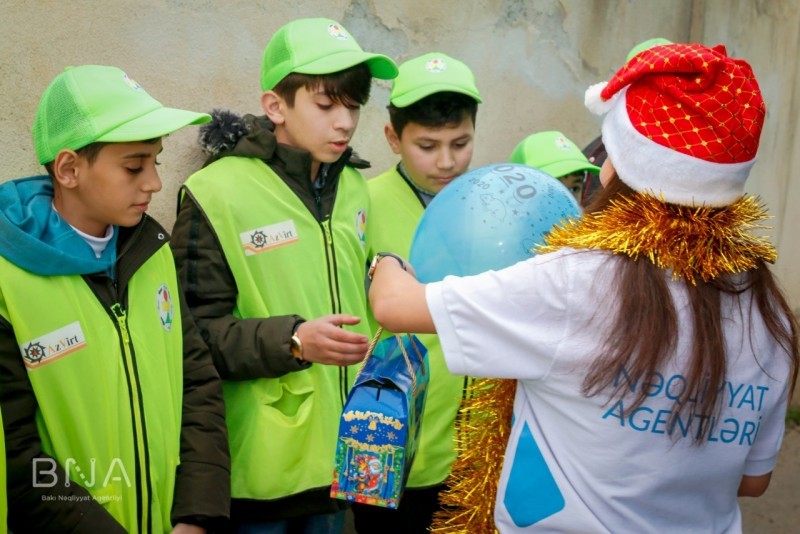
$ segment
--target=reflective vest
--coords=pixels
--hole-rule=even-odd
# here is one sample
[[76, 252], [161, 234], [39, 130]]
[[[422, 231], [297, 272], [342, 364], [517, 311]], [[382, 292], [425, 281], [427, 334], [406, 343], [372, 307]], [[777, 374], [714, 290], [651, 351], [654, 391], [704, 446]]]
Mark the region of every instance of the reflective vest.
[[42, 447], [68, 473], [69, 481], [57, 480], [51, 459], [34, 460], [32, 468], [39, 476], [38, 484], [80, 483], [129, 532], [167, 532], [172, 529], [170, 519], [176, 470], [179, 462], [183, 383], [182, 333], [176, 272], [167, 242], [137, 270], [129, 282], [127, 304], [117, 302], [110, 308], [101, 303], [80, 276], [39, 276], [19, 268], [0, 256], [0, 314], [11, 323], [38, 405], [36, 420]]
[[[428, 350], [430, 376], [420, 432], [420, 439], [407, 486], [421, 488], [443, 483], [450, 472], [450, 467], [457, 455], [454, 449], [454, 423], [468, 378], [451, 375], [445, 363], [438, 336], [429, 334], [416, 334]], [[370, 256], [378, 252], [392, 252], [409, 259], [413, 237], [425, 207], [403, 177], [394, 168], [388, 171], [368, 181], [368, 186], [371, 199], [371, 214], [369, 224], [368, 241]], [[373, 328], [378, 327], [370, 313]]]
[[[366, 215], [369, 199], [364, 180], [357, 170], [347, 167], [342, 171], [331, 216], [320, 223], [285, 182], [260, 159], [228, 156], [192, 175], [185, 183], [185, 191], [193, 197], [216, 234], [237, 286], [237, 300], [232, 314], [239, 318], [263, 318], [292, 314], [311, 319], [334, 313], [345, 313], [366, 318], [365, 272], [366, 266]], [[308, 368], [276, 378], [223, 382], [232, 464], [232, 498], [273, 499], [331, 485], [339, 420], [344, 399], [357, 369], [315, 364]], [[346, 329], [369, 335], [369, 325], [365, 318], [360, 324]]]

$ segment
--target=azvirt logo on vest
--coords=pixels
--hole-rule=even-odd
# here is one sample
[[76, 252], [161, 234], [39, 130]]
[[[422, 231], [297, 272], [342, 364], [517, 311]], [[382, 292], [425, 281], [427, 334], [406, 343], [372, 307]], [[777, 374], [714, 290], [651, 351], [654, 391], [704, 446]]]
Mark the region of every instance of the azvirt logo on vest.
[[299, 238], [296, 228], [292, 220], [287, 220], [282, 222], [250, 230], [240, 233], [240, 242], [247, 256], [251, 256], [285, 245], [297, 242]]
[[86, 346], [86, 340], [78, 321], [29, 341], [19, 346], [23, 360], [27, 368], [32, 369], [51, 363]]

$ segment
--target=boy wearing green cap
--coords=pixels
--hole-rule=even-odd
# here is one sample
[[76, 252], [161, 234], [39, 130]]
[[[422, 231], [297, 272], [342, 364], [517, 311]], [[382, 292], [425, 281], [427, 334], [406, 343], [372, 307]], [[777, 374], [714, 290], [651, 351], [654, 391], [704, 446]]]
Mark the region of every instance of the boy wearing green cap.
[[16, 532], [163, 532], [172, 530], [197, 533], [225, 522], [229, 506], [229, 463], [221, 384], [210, 355], [184, 307], [166, 231], [145, 213], [153, 194], [162, 188], [155, 161], [162, 148], [162, 137], [185, 126], [209, 121], [208, 115], [164, 107], [122, 71], [113, 67], [89, 65], [65, 69], [46, 89], [37, 108], [33, 129], [36, 154], [50, 175], [25, 178], [0, 184], [0, 398], [6, 442], [10, 529]]
[[599, 167], [592, 165], [575, 143], [558, 131], [545, 131], [532, 134], [527, 137], [516, 146], [509, 158], [509, 162], [527, 165], [540, 170], [560, 180], [572, 193], [578, 202], [581, 203], [587, 175], [600, 173]]
[[[472, 159], [477, 108], [482, 101], [472, 71], [463, 63], [442, 53], [434, 52], [411, 59], [401, 65], [392, 87], [389, 107], [389, 122], [385, 127], [385, 134], [392, 151], [400, 156], [400, 163], [368, 182], [372, 208], [368, 236], [370, 255], [380, 252], [391, 252], [407, 258], [417, 224], [430, 201], [449, 183], [467, 171]], [[438, 498], [456, 455], [454, 447], [454, 424], [467, 379], [451, 375], [445, 366], [438, 339], [435, 335], [418, 336], [428, 349], [431, 376], [427, 392], [418, 447], [405, 491], [397, 511], [363, 505], [354, 505], [355, 523], [359, 534], [374, 532], [426, 532], [432, 521], [432, 515], [439, 507]]]
[[341, 531], [346, 503], [329, 498], [340, 412], [356, 369], [347, 367], [364, 359], [369, 339], [364, 283], [367, 259], [366, 228], [369, 199], [365, 180], [357, 169], [366, 167], [349, 146], [358, 121], [360, 109], [368, 100], [372, 78], [393, 79], [398, 69], [388, 57], [363, 51], [350, 33], [335, 20], [314, 18], [294, 20], [278, 30], [266, 46], [263, 57], [261, 106], [266, 116], [238, 118], [221, 112], [201, 136], [211, 157], [204, 168], [186, 180], [172, 240], [181, 279], [186, 284], [188, 301], [223, 378], [232, 457], [232, 519], [239, 532], [334, 532]]

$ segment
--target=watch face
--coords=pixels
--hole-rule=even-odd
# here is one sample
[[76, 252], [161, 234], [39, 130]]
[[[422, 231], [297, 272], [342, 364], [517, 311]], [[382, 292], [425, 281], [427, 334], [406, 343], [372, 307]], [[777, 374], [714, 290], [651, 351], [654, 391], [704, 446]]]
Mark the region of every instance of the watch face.
[[372, 280], [376, 267], [382, 256], [378, 254], [376, 254], [373, 258], [369, 268], [367, 274], [369, 280]]
[[299, 360], [302, 360], [302, 346], [298, 337], [295, 335], [291, 337], [290, 348], [293, 357]]

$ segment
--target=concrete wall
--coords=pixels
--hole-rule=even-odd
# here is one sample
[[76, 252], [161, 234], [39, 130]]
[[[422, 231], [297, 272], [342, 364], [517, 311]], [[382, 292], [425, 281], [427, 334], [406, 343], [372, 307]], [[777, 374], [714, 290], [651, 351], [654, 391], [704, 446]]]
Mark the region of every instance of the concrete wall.
[[[505, 160], [517, 141], [536, 130], [559, 129], [582, 146], [598, 134], [600, 119], [588, 113], [582, 106], [585, 87], [611, 76], [634, 44], [654, 36], [728, 46], [729, 54], [749, 60], [762, 86], [769, 109], [760, 158], [747, 189], [764, 197], [774, 215], [772, 234], [781, 255], [777, 269], [795, 307], [800, 306], [800, 243], [789, 238], [800, 221], [795, 199], [800, 195], [800, 184], [791, 178], [800, 161], [800, 126], [796, 123], [800, 93], [797, 63], [800, 2], [788, 0], [452, 0], [448, 1], [410, 0], [247, 1], [175, 0], [32, 2], [5, 0], [0, 25], [0, 103], [0, 139], [5, 150], [0, 181], [41, 172], [33, 152], [30, 127], [39, 96], [51, 79], [67, 65], [94, 63], [120, 66], [164, 104], [199, 110], [226, 108], [241, 113], [258, 113], [260, 55], [271, 34], [286, 21], [303, 16], [324, 16], [340, 20], [367, 50], [385, 53], [399, 62], [434, 49], [461, 59], [473, 68], [485, 102], [479, 110], [474, 166]], [[177, 190], [186, 176], [199, 167], [203, 157], [195, 143], [197, 129], [189, 128], [167, 138], [160, 168], [165, 186], [150, 209], [169, 229], [173, 222]], [[381, 134], [390, 85], [379, 80], [364, 111], [353, 146], [375, 166], [365, 176], [373, 176], [396, 162]]]

